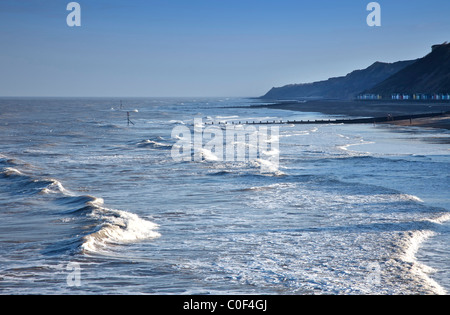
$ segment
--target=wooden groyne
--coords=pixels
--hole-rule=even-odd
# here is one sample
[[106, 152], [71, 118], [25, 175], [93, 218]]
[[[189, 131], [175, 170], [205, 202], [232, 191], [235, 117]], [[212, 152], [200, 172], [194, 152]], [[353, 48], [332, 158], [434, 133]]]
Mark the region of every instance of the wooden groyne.
[[427, 118], [442, 117], [450, 114], [449, 110], [446, 112], [434, 113], [430, 113], [410, 115], [394, 116], [388, 115], [384, 117], [367, 118], [347, 119], [339, 119], [317, 120], [282, 120], [260, 121], [241, 121], [221, 122], [217, 122], [205, 123], [208, 125], [244, 125], [263, 125], [286, 124], [364, 124], [381, 123], [404, 120], [408, 120], [412, 121], [413, 119], [422, 118]]

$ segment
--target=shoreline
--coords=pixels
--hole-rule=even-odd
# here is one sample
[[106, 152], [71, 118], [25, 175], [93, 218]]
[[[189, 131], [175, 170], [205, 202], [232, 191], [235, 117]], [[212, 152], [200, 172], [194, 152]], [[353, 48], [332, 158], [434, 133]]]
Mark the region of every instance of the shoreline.
[[441, 117], [422, 118], [418, 118], [410, 120], [402, 120], [390, 122], [389, 124], [400, 126], [423, 127], [427, 128], [444, 129], [450, 130], [450, 115], [445, 115]]
[[[294, 101], [288, 102], [282, 102], [264, 105], [257, 105], [252, 107], [260, 107], [305, 112], [318, 112], [329, 115], [342, 116], [373, 118], [392, 116], [401, 116], [429, 114], [442, 112], [443, 113], [450, 112], [450, 102], [403, 102], [381, 101], [367, 101], [323, 100], [312, 100], [314, 101], [298, 102]], [[424, 117], [391, 121], [382, 123], [404, 126], [424, 127], [450, 130], [450, 116], [449, 114], [437, 117]]]
[[[289, 102], [265, 105], [260, 107], [306, 112], [318, 112], [329, 115], [334, 115], [338, 116], [343, 115], [353, 117], [357, 120], [361, 117], [370, 117], [374, 118], [381, 117], [386, 117], [389, 113], [393, 116], [417, 116], [430, 114], [442, 111], [443, 115], [435, 117], [418, 117], [410, 119], [400, 119], [392, 121], [378, 122], [377, 124], [393, 125], [397, 126], [441, 129], [450, 130], [450, 103], [427, 102], [427, 103], [412, 102], [364, 101], [335, 101], [329, 100], [326, 101]], [[428, 234], [423, 231], [416, 231], [407, 242], [410, 244], [405, 247], [405, 251], [403, 257], [404, 262], [411, 264], [411, 272], [419, 277], [423, 281], [420, 285], [425, 285], [433, 294], [440, 295], [448, 294], [448, 287], [445, 286], [445, 282], [442, 278], [436, 277], [430, 272], [435, 266], [431, 263], [418, 255], [421, 251], [426, 253], [427, 244], [432, 243], [435, 236], [433, 233]], [[448, 223], [448, 215], [443, 215], [441, 223]], [[445, 142], [438, 143], [450, 143], [446, 138]]]

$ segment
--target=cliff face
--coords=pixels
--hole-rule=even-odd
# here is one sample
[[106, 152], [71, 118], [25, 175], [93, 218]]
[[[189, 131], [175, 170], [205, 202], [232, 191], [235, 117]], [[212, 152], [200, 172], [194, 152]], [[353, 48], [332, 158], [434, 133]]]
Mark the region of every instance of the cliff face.
[[385, 99], [390, 99], [392, 94], [443, 94], [450, 93], [450, 44], [445, 43], [441, 45], [433, 45], [431, 53], [424, 57], [416, 60], [408, 61], [402, 61], [390, 64], [378, 62], [363, 70], [356, 70], [343, 77], [331, 78], [325, 81], [303, 84], [295, 84], [271, 89], [262, 99], [279, 100], [288, 100], [310, 98], [335, 99], [353, 99], [360, 94], [367, 94], [380, 95]]
[[262, 98], [266, 99], [279, 100], [310, 98], [341, 99], [352, 99], [362, 92], [385, 80], [416, 61], [401, 61], [394, 63], [388, 63], [376, 62], [366, 69], [354, 71], [343, 77], [331, 78], [325, 81], [321, 81], [312, 83], [288, 85], [283, 87], [273, 88], [265, 95]]
[[405, 68], [383, 81], [377, 84], [372, 88], [366, 90], [363, 94], [380, 94], [385, 98], [389, 98], [391, 94], [397, 93], [410, 94], [418, 93], [429, 94], [450, 93], [450, 44], [445, 44], [439, 45], [434, 45], [431, 53]]

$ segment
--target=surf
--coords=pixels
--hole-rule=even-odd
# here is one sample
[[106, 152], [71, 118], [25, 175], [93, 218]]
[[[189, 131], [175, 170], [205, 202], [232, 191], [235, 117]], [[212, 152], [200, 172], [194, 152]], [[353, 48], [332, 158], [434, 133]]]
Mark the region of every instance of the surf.
[[67, 189], [59, 180], [40, 176], [29, 171], [21, 170], [19, 165], [0, 168], [0, 178], [6, 179], [7, 190], [14, 195], [26, 195], [28, 199], [38, 202], [47, 203], [50, 211], [34, 214], [41, 217], [40, 221], [45, 221], [45, 216], [59, 217], [56, 221], [77, 225], [74, 236], [65, 236], [66, 239], [56, 241], [43, 252], [48, 254], [77, 253], [106, 253], [114, 246], [127, 244], [157, 238], [161, 236], [158, 230], [158, 225], [133, 213], [122, 210], [113, 209], [105, 206], [103, 198], [87, 195], [83, 195]]

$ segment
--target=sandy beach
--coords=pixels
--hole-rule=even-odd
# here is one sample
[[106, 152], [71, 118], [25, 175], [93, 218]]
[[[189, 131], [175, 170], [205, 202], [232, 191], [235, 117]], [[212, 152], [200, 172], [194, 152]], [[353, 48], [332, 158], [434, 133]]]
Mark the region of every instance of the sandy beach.
[[[310, 112], [318, 112], [330, 115], [342, 116], [341, 115], [356, 117], [378, 117], [414, 115], [430, 113], [450, 112], [450, 102], [402, 102], [380, 101], [354, 101], [332, 100], [315, 100], [304, 102], [283, 102], [265, 105], [264, 107], [297, 111]], [[395, 121], [390, 123], [406, 126], [408, 125], [415, 126], [428, 127], [444, 129], [450, 129], [450, 115], [443, 115], [445, 116], [434, 118], [420, 118], [409, 120]]]
[[397, 125], [402, 126], [407, 126], [426, 127], [444, 129], [449, 129], [450, 131], [450, 115], [446, 115], [442, 117], [430, 118], [420, 118], [409, 120], [405, 120], [395, 121], [391, 123]]

